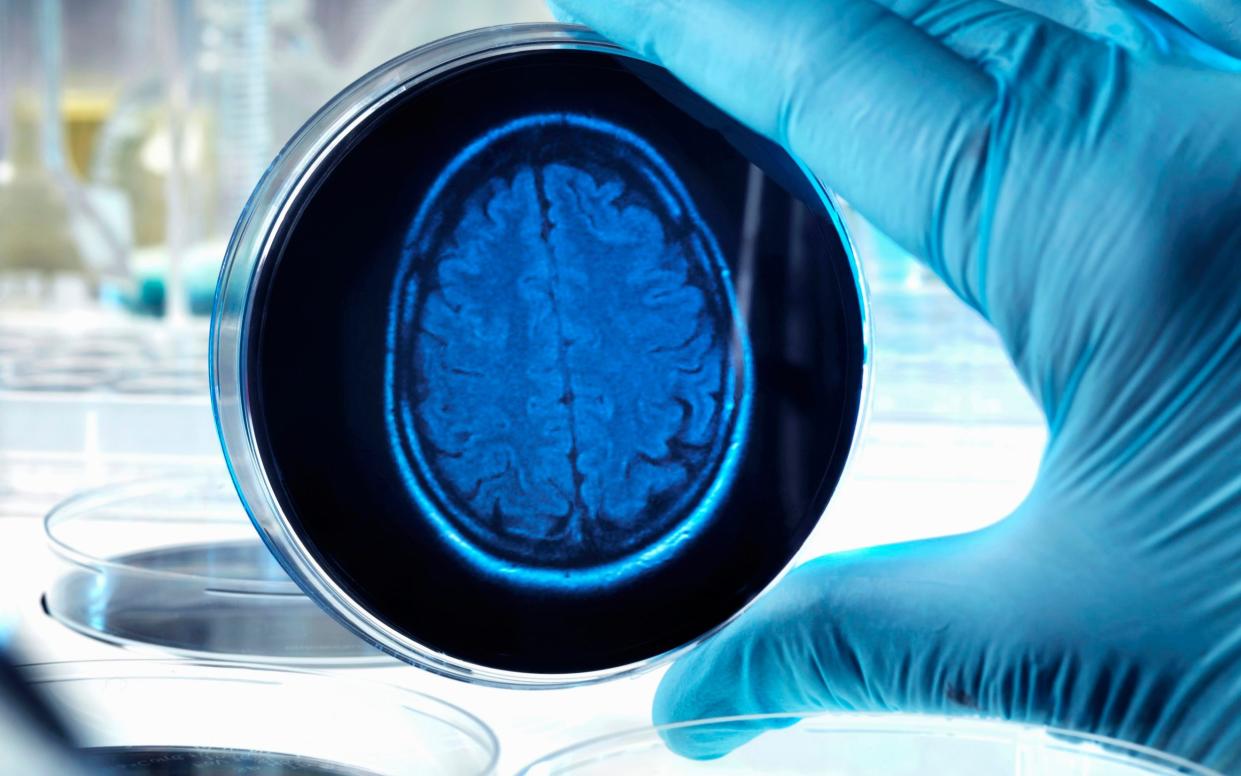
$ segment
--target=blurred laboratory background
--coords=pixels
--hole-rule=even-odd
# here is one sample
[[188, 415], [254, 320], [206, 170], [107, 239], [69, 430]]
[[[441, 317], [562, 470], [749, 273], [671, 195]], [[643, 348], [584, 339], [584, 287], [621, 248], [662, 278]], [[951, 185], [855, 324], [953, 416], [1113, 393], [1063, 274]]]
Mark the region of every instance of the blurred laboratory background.
[[32, 513], [71, 489], [220, 457], [207, 401], [206, 364], [207, 332], [215, 281], [230, 232], [255, 183], [287, 139], [332, 95], [377, 64], [430, 40], [478, 26], [549, 19], [538, 0], [0, 0], [0, 511]]
[[[0, 490], [0, 512], [34, 514], [73, 490], [180, 466], [216, 465], [220, 457], [210, 416], [206, 379], [207, 330], [215, 280], [230, 232], [255, 183], [280, 147], [319, 106], [362, 73], [407, 50], [445, 35], [481, 26], [550, 19], [539, 0], [0, 0]], [[847, 214], [870, 287], [874, 327], [871, 420], [853, 474], [912, 478], [930, 488], [973, 477], [972, 496], [906, 502], [942, 505], [943, 515], [906, 516], [902, 503], [865, 503], [865, 520], [838, 533], [844, 544], [865, 544], [913, 533], [958, 531], [1002, 516], [1031, 474], [1042, 431], [1038, 416], [989, 329], [908, 255], [851, 214]], [[966, 460], [924, 454], [946, 436], [964, 445]], [[900, 455], [867, 455], [896, 433]]]
[[[26, 660], [100, 659], [144, 641], [169, 654], [258, 654], [260, 642], [234, 643], [239, 634], [271, 632], [272, 597], [297, 595], [258, 542], [228, 483], [211, 412], [207, 372], [208, 330], [215, 280], [230, 234], [252, 188], [284, 143], [315, 110], [355, 78], [408, 49], [451, 33], [488, 25], [551, 19], [541, 0], [0, 0], [0, 644], [14, 636]], [[845, 216], [868, 281], [873, 325], [870, 414], [849, 470], [807, 555], [977, 528], [1001, 518], [1019, 502], [1033, 478], [1045, 433], [1042, 420], [991, 331], [912, 258], [847, 209]], [[587, 735], [648, 723], [650, 684], [593, 689], [621, 700], [590, 702], [597, 713], [557, 712], [554, 692], [516, 702], [482, 688], [446, 683], [403, 666], [397, 679], [470, 706], [498, 730], [510, 766]], [[267, 654], [270, 663], [372, 664], [383, 659], [318, 619], [311, 625], [279, 623], [329, 644], [318, 654]], [[232, 610], [226, 646], [211, 639], [220, 596], [196, 609], [195, 596], [232, 577], [257, 608]], [[188, 540], [231, 547], [196, 565]], [[180, 555], [152, 554], [165, 533]], [[123, 597], [151, 595], [164, 596], [125, 608]]]

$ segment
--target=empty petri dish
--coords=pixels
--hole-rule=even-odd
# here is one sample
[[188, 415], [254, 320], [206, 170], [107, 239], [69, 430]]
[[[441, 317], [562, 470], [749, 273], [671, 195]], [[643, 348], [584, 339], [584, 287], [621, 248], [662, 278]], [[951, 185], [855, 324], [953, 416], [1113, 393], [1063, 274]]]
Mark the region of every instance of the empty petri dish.
[[865, 393], [867, 330], [864, 297], [851, 247], [827, 192], [794, 158], [703, 102], [663, 70], [575, 26], [535, 25], [479, 30], [420, 48], [373, 71], [329, 103], [286, 147], [255, 191], [226, 254], [213, 322], [212, 391], [221, 438], [238, 488], [259, 530], [297, 582], [357, 632], [402, 659], [463, 680], [510, 686], [553, 686], [593, 681], [649, 666], [707, 635], [745, 608], [782, 573], [824, 514], [858, 433]]
[[[0, 651], [0, 773], [12, 774], [23, 773], [56, 774], [66, 776], [82, 776], [87, 772], [73, 755], [70, 746], [68, 729], [37, 693], [31, 691], [5, 653]], [[4, 625], [0, 622], [0, 646], [7, 648]]]
[[269, 667], [154, 660], [114, 660], [42, 664], [21, 667], [25, 678], [67, 722], [87, 763], [103, 773], [151, 776], [216, 776], [220, 774], [254, 773], [269, 776], [396, 776], [400, 774], [487, 774], [493, 771], [499, 747], [493, 734], [481, 721], [455, 706], [423, 694], [378, 683]]
[[257, 536], [227, 478], [204, 475], [165, 478], [107, 487], [82, 493], [54, 506], [45, 519], [46, 536], [63, 566], [44, 594], [44, 607], [51, 616], [78, 632], [115, 644], [159, 649], [197, 658], [304, 665], [347, 666], [386, 663], [388, 658], [332, 619], [299, 590]]
[[[828, 713], [807, 717], [779, 714], [724, 718], [673, 724], [601, 737], [555, 752], [523, 768], [518, 776], [536, 776], [641, 773], [656, 776], [679, 774], [784, 774], [788, 776], [924, 776], [931, 773], [961, 776], [1121, 776], [1192, 774], [1196, 776], [1220, 776], [1214, 771], [1157, 751], [1102, 737], [1010, 723], [913, 715]], [[731, 752], [719, 756], [721, 741], [747, 741]], [[697, 760], [673, 752], [668, 742], [682, 750], [695, 753]], [[760, 727], [767, 731], [752, 738]]]

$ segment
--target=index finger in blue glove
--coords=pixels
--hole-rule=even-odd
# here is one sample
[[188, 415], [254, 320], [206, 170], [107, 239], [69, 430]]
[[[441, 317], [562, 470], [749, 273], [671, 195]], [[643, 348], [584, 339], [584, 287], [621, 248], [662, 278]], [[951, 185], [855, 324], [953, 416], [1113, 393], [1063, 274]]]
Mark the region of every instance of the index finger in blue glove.
[[857, 209], [907, 249], [927, 260], [946, 283], [976, 309], [985, 309], [985, 241], [991, 218], [997, 166], [1015, 114], [999, 70], [1021, 68], [1033, 59], [1050, 64], [1092, 44], [1074, 32], [1030, 13], [990, 0], [968, 0], [949, 4], [919, 0], [798, 0], [776, 4], [720, 0], [609, 1], [552, 0], [559, 12], [664, 65], [691, 87], [752, 128], [784, 144]]
[[[937, 192], [968, 189], [963, 180], [977, 176], [999, 97], [992, 78], [895, 13], [869, 0], [836, 0], [776, 4], [702, 0], [615, 1], [557, 0], [555, 6], [619, 43], [665, 65], [691, 87], [758, 132], [785, 144], [831, 186], [905, 246], [918, 244], [937, 215], [928, 203], [941, 200]], [[911, 196], [887, 196], [894, 168]]]

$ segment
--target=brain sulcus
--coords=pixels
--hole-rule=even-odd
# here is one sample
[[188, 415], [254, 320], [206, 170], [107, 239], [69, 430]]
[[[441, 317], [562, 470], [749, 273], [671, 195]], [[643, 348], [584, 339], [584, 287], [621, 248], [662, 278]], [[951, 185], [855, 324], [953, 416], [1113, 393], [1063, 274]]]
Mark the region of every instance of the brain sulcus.
[[477, 139], [448, 165], [424, 199], [410, 231], [392, 295], [385, 390], [392, 444], [413, 497], [457, 549], [489, 569], [567, 581], [595, 569], [611, 580], [653, 564], [709, 521], [733, 473], [743, 440], [749, 365], [745, 337], [720, 249], [680, 182], [655, 150], [630, 132], [602, 120], [570, 114], [542, 114], [513, 121]]

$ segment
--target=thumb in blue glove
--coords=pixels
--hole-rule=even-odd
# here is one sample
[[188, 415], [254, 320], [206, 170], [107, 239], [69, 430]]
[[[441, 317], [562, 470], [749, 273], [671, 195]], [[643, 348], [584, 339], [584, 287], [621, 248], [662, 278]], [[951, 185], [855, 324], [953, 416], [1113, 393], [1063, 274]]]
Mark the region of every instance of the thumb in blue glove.
[[[557, 0], [556, 9], [664, 66], [750, 127], [782, 143], [871, 221], [924, 261], [963, 299], [990, 321], [1048, 420], [1049, 440], [1034, 489], [1012, 516], [978, 533], [824, 557], [795, 571], [751, 611], [670, 668], [656, 696], [657, 722], [765, 712], [840, 709], [984, 715], [1097, 733], [1156, 747], [1231, 772], [1241, 772], [1241, 71], [1236, 4], [1169, 2], [1166, 9], [1109, 2], [958, 0]], [[759, 731], [758, 727], [707, 742], [670, 735], [673, 746], [699, 758], [720, 755]]]

